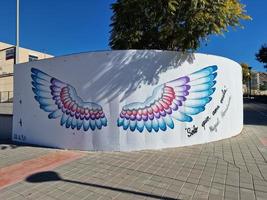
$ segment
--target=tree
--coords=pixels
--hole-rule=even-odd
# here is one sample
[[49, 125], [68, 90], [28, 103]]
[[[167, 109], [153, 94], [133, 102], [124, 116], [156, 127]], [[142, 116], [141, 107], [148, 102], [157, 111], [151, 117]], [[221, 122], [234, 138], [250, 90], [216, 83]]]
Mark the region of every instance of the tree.
[[239, 0], [118, 0], [111, 5], [113, 12], [111, 27], [112, 27], [109, 46], [110, 45], [112, 49], [154, 49], [177, 50], [196, 50], [200, 45], [201, 41], [207, 41], [209, 35], [214, 34], [222, 34], [229, 29], [227, 27], [242, 27], [240, 23], [241, 19], [247, 20], [251, 18], [246, 14], [245, 5], [241, 4]]
[[251, 77], [250, 70], [249, 69], [249, 65], [245, 63], [242, 63], [240, 64], [242, 68], [242, 76], [243, 84], [246, 84], [249, 80]]
[[263, 91], [267, 90], [267, 86], [262, 84], [261, 84], [259, 89], [262, 91]]
[[242, 68], [242, 81], [245, 86], [246, 84], [246, 91], [248, 95], [249, 93], [249, 87], [251, 90], [251, 84], [250, 86], [249, 82], [251, 79], [251, 73], [249, 67], [249, 65], [245, 63], [242, 63], [240, 64]]
[[265, 45], [262, 45], [258, 52], [257, 54], [256, 52], [256, 56], [255, 54], [257, 60], [260, 62], [265, 64], [264, 67], [265, 68], [267, 68], [267, 44], [263, 44]]

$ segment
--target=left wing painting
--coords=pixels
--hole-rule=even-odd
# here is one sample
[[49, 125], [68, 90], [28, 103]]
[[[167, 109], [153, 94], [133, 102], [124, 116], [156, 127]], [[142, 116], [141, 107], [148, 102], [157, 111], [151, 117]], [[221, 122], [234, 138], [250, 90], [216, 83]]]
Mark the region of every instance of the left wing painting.
[[55, 119], [60, 118], [60, 125], [69, 128], [78, 130], [82, 129], [85, 131], [99, 129], [103, 127], [107, 126], [107, 120], [101, 106], [93, 102], [85, 102], [78, 96], [76, 91], [74, 87], [47, 74], [35, 68], [31, 68], [32, 88], [35, 95], [34, 98], [39, 104], [42, 110], [49, 113], [48, 116], [49, 119]]

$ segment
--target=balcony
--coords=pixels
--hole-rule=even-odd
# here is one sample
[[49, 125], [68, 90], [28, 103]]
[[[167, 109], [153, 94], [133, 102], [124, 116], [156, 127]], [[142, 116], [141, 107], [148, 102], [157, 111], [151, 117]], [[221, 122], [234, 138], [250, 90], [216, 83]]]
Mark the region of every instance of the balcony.
[[13, 113], [13, 91], [1, 91], [0, 94], [0, 114], [7, 114], [9, 115]]

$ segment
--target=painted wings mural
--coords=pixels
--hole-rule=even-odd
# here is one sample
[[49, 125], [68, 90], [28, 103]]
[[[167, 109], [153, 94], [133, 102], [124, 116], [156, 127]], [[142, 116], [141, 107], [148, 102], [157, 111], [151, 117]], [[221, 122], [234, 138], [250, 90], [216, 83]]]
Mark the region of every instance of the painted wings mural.
[[217, 72], [218, 66], [209, 66], [193, 73], [187, 76], [184, 76], [157, 86], [153, 91], [151, 96], [147, 98], [144, 102], [136, 102], [128, 104], [124, 106], [117, 121], [117, 125], [125, 130], [129, 129], [133, 131], [137, 130], [142, 133], [145, 128], [149, 132], [153, 131], [157, 132], [160, 130], [165, 131], [169, 128], [174, 129], [174, 119], [183, 122], [192, 122], [192, 115], [197, 115], [205, 110], [205, 106], [210, 102], [212, 98], [211, 96], [215, 90]]
[[35, 68], [31, 68], [32, 85], [32, 89], [35, 95], [34, 98], [39, 104], [42, 110], [49, 113], [48, 116], [49, 119], [53, 119], [60, 118], [60, 125], [65, 127], [79, 130], [82, 129], [85, 131], [91, 130], [100, 129], [105, 126], [107, 126], [107, 120], [101, 106], [95, 103], [91, 102], [85, 102], [78, 96], [74, 87], [51, 76]]

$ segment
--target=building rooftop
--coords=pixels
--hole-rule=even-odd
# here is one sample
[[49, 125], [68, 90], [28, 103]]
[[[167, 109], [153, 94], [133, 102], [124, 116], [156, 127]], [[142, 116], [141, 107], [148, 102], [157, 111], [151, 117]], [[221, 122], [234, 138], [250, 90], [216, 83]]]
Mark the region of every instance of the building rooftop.
[[[7, 43], [1, 42], [0, 40], [0, 51], [8, 48], [15, 47], [15, 45]], [[47, 55], [47, 57], [55, 57], [51, 54], [50, 54], [43, 52], [34, 50], [27, 48], [21, 47], [20, 45], [19, 49], [22, 50], [26, 50], [32, 52], [41, 53]]]

